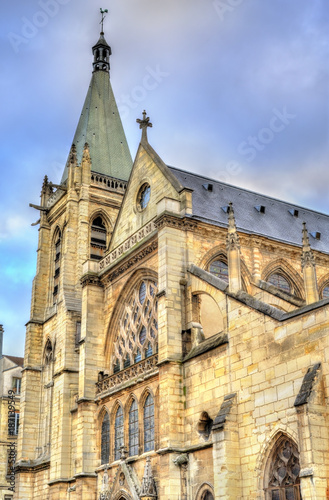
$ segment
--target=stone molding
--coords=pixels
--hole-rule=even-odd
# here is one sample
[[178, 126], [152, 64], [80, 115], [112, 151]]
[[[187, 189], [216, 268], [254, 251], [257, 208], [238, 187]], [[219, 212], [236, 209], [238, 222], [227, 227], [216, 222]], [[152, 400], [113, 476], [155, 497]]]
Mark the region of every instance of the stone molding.
[[83, 288], [88, 285], [93, 285], [101, 287], [103, 287], [103, 285], [99, 278], [97, 274], [87, 274], [83, 276], [82, 277], [80, 281], [81, 281], [82, 288]]
[[184, 230], [192, 230], [196, 229], [197, 225], [197, 221], [184, 217], [184, 218], [179, 216], [167, 213], [163, 213], [159, 218], [155, 220], [155, 225], [158, 230], [165, 227], [169, 227]]
[[152, 253], [158, 248], [158, 241], [154, 241], [146, 246], [139, 252], [135, 254], [135, 255], [128, 259], [120, 266], [114, 271], [101, 280], [107, 283], [112, 282], [116, 278], [122, 274], [137, 263], [139, 262]]
[[145, 238], [155, 231], [156, 227], [154, 221], [149, 222], [127, 239], [119, 246], [102, 259], [99, 263], [99, 270], [102, 271], [109, 265], [114, 263], [117, 259], [121, 257], [136, 244], [141, 242]]
[[124, 382], [129, 381], [133, 378], [140, 375], [144, 375], [148, 373], [153, 369], [157, 368], [158, 358], [157, 354], [143, 360], [136, 364], [129, 367], [119, 372], [104, 378], [102, 381], [96, 383], [96, 396], [110, 389], [114, 388]]

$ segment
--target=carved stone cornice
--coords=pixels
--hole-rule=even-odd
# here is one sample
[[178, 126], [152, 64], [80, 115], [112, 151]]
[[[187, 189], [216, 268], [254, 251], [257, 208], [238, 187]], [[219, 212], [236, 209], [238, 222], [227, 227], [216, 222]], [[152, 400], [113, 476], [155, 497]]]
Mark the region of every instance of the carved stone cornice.
[[99, 263], [99, 269], [101, 272], [105, 270], [107, 266], [114, 265], [118, 259], [121, 259], [127, 252], [132, 251], [134, 246], [137, 244], [142, 244], [144, 240], [151, 237], [151, 234], [157, 230], [154, 224], [154, 221], [150, 221], [129, 237], [102, 259]]
[[129, 258], [114, 270], [108, 274], [102, 277], [102, 283], [107, 283], [112, 282], [116, 278], [125, 272], [130, 268], [136, 264], [140, 262], [145, 258], [154, 252], [158, 247], [158, 241], [154, 239], [150, 244], [146, 246], [141, 250]]
[[184, 230], [193, 230], [197, 228], [198, 222], [189, 218], [177, 216], [172, 214], [164, 213], [159, 218], [155, 220], [154, 224], [158, 230], [164, 227], [169, 227]]
[[90, 273], [83, 276], [82, 277], [80, 281], [83, 288], [88, 285], [95, 285], [101, 287], [103, 287], [103, 283], [100, 280], [97, 274], [90, 274]]
[[120, 385], [122, 383], [130, 380], [135, 377], [146, 374], [154, 370], [157, 370], [158, 356], [157, 354], [145, 359], [138, 363], [119, 372], [112, 375], [108, 376], [102, 380], [96, 383], [96, 395], [100, 395], [102, 393]]

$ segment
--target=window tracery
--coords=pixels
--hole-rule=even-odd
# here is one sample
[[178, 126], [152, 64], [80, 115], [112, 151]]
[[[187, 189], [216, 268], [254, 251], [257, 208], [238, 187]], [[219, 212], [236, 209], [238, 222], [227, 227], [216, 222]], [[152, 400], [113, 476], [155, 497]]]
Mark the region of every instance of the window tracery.
[[153, 281], [148, 279], [141, 282], [132, 292], [125, 305], [124, 310], [119, 321], [118, 332], [114, 340], [114, 345], [112, 357], [112, 369], [114, 374], [121, 370], [139, 362], [143, 359], [151, 356], [157, 352], [157, 338], [158, 334], [157, 313], [157, 301], [156, 297], [157, 289], [157, 284]]
[[282, 438], [279, 442], [270, 459], [270, 466], [269, 466], [266, 491], [266, 500], [301, 500], [299, 474], [300, 470], [299, 455], [296, 445], [286, 438]]
[[324, 287], [322, 291], [322, 298], [324, 299], [329, 298], [329, 285], [328, 285]]
[[144, 452], [150, 451], [154, 449], [154, 402], [153, 398], [150, 393], [145, 400], [144, 409]]

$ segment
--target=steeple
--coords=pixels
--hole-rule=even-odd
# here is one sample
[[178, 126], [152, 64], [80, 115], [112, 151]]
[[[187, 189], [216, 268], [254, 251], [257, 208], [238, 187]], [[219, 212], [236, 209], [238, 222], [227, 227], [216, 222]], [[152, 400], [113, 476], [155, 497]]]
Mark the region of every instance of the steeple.
[[[104, 13], [108, 11], [101, 11], [102, 17], [102, 29], [98, 42], [92, 47], [93, 57], [93, 70], [90, 84], [76, 131], [72, 142], [75, 143], [77, 163], [81, 164], [84, 146], [88, 142], [91, 162], [91, 171], [123, 180], [128, 180], [132, 167], [132, 160], [119, 113], [111, 85], [109, 76], [111, 48], [105, 40], [103, 29]], [[60, 182], [64, 183], [67, 179], [70, 160], [70, 153]]]

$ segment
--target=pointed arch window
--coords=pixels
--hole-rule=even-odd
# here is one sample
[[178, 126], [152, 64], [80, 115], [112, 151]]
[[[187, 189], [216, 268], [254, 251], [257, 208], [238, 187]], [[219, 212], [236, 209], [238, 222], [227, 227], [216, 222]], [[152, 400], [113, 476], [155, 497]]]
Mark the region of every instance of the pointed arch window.
[[324, 287], [322, 291], [322, 298], [324, 299], [329, 298], [329, 285], [328, 285]]
[[103, 220], [101, 216], [97, 216], [93, 221], [91, 226], [90, 253], [90, 258], [96, 260], [100, 260], [103, 256], [106, 249], [106, 228]]
[[157, 284], [153, 281], [149, 279], [144, 279], [133, 289], [125, 305], [119, 321], [118, 331], [114, 340], [113, 351], [111, 361], [113, 373], [118, 372], [118, 365], [122, 370], [149, 357], [157, 352], [158, 323], [157, 322], [157, 300], [156, 296], [157, 290]]
[[281, 290], [288, 293], [291, 293], [291, 287], [287, 279], [280, 273], [274, 273], [269, 276], [269, 277], [267, 281]]
[[154, 402], [153, 398], [150, 393], [145, 400], [144, 409], [144, 452], [150, 451], [154, 449]]
[[138, 408], [136, 400], [133, 400], [129, 412], [129, 456], [139, 455], [138, 454], [139, 441], [138, 437], [139, 433], [138, 420]]
[[114, 454], [115, 460], [119, 460], [121, 456], [121, 449], [124, 445], [124, 424], [123, 411], [121, 406], [119, 406], [116, 413], [115, 422], [115, 445]]
[[296, 445], [289, 439], [283, 436], [278, 442], [269, 460], [265, 491], [266, 495], [266, 500], [301, 500], [299, 473], [300, 471], [299, 454]]
[[200, 500], [214, 500], [213, 494], [208, 490], [207, 490], [205, 491], [204, 491], [202, 495]]
[[228, 273], [228, 267], [227, 263], [220, 259], [216, 259], [211, 262], [209, 268], [209, 272], [219, 278], [226, 282], [230, 281], [229, 280]]
[[109, 459], [110, 447], [110, 422], [108, 413], [106, 412], [103, 419], [102, 423], [101, 432], [101, 465], [108, 463]]
[[58, 229], [55, 239], [55, 247], [54, 251], [55, 255], [54, 264], [54, 278], [53, 284], [54, 282], [53, 289], [53, 303], [55, 304], [57, 300], [59, 289], [60, 275], [61, 253], [62, 238], [61, 231]]

